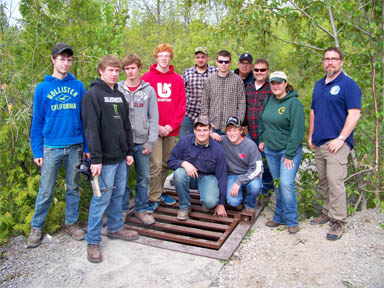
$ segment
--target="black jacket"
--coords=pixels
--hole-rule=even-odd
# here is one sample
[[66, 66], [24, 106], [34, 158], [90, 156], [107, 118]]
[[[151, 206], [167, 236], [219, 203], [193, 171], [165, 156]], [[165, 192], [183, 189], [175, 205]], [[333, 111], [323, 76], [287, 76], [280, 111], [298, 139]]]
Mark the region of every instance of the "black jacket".
[[86, 93], [82, 101], [82, 116], [84, 124], [84, 129], [86, 138], [91, 156], [91, 164], [113, 164], [123, 161], [127, 155], [133, 155], [133, 140], [131, 126], [129, 119], [129, 108], [124, 96], [118, 89], [116, 83], [113, 90], [101, 79], [96, 79], [91, 83], [91, 87]]

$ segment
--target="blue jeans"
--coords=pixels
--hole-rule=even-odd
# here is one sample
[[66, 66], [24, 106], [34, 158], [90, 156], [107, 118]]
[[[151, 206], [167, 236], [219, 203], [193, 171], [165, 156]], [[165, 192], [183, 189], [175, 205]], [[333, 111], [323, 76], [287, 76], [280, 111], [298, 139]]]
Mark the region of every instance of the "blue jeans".
[[122, 200], [126, 186], [127, 175], [126, 160], [121, 161], [121, 162], [109, 165], [102, 165], [101, 176], [98, 177], [100, 190], [109, 190], [101, 193], [101, 197], [96, 197], [93, 195], [90, 206], [88, 221], [88, 232], [85, 238], [88, 244], [99, 244], [101, 241], [101, 231], [104, 212], [107, 211], [107, 232], [115, 232], [119, 231], [123, 228], [122, 211]]
[[[263, 165], [262, 184], [262, 194], [265, 195], [269, 196], [269, 193], [267, 193], [271, 190], [273, 191], [275, 188], [273, 183], [273, 179], [270, 171], [269, 168], [268, 164], [266, 160], [265, 153], [260, 151], [261, 155], [262, 155]], [[247, 137], [253, 141], [257, 146], [258, 148], [259, 144], [259, 141], [255, 140], [247, 133], [246, 137]]]
[[245, 185], [241, 185], [236, 197], [231, 196], [230, 191], [232, 186], [235, 182], [238, 176], [239, 175], [229, 174], [227, 176], [227, 187], [226, 200], [228, 204], [233, 207], [236, 207], [243, 203], [243, 188], [246, 187], [246, 193], [244, 201], [244, 207], [254, 209], [256, 206], [256, 200], [258, 196], [261, 189], [262, 185], [261, 179], [257, 177]]
[[66, 180], [66, 200], [65, 225], [69, 225], [78, 221], [79, 213], [79, 188], [78, 184], [79, 176], [79, 169], [75, 167], [81, 163], [82, 145], [80, 144], [76, 144], [65, 148], [52, 148], [44, 147], [43, 166], [42, 166], [39, 189], [35, 204], [35, 211], [31, 222], [31, 226], [36, 229], [43, 229], [45, 224], [46, 217], [48, 213], [52, 196], [54, 191], [58, 170], [64, 161]]
[[283, 158], [285, 154], [285, 149], [280, 151], [275, 151], [268, 149], [265, 145], [264, 150], [270, 170], [274, 179], [280, 178], [279, 187], [275, 189], [276, 195], [276, 206], [273, 221], [281, 224], [285, 224], [289, 227], [298, 226], [298, 212], [296, 194], [295, 178], [302, 158], [302, 146], [299, 147], [296, 154], [293, 159], [294, 167], [290, 170], [284, 168], [284, 163]]
[[179, 198], [179, 209], [184, 210], [188, 209], [191, 205], [189, 191], [190, 188], [194, 189], [197, 188], [200, 194], [200, 200], [203, 205], [210, 209], [214, 208], [218, 205], [219, 201], [219, 190], [218, 181], [215, 175], [207, 175], [196, 179], [190, 178], [184, 168], [179, 168], [175, 170], [173, 179], [174, 179], [175, 190], [178, 194]]
[[[146, 155], [142, 154], [143, 149], [143, 145], [134, 144], [134, 166], [136, 174], [136, 181], [135, 194], [136, 192], [135, 200], [135, 204], [134, 208], [135, 212], [142, 212], [146, 209], [148, 197], [148, 183], [150, 176], [150, 155]], [[129, 211], [130, 189], [127, 181], [125, 192], [123, 197], [122, 210], [125, 211]], [[129, 175], [129, 171], [131, 166], [127, 166], [127, 178]]]
[[179, 139], [180, 139], [185, 136], [190, 134], [194, 133], [194, 122], [191, 118], [186, 115], [185, 115], [183, 120], [181, 124], [181, 127], [179, 133]]

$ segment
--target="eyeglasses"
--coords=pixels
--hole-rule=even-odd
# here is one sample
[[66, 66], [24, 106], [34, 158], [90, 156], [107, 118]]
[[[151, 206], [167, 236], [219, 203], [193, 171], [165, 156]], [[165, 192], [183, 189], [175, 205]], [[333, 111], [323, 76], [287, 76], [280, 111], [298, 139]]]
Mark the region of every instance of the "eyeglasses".
[[340, 60], [340, 58], [333, 57], [331, 58], [323, 58], [323, 61], [326, 62], [336, 62]]
[[218, 63], [223, 64], [228, 64], [231, 62], [228, 60], [218, 60]]
[[256, 72], [265, 72], [268, 70], [266, 68], [262, 68], [260, 69], [254, 68], [253, 71]]

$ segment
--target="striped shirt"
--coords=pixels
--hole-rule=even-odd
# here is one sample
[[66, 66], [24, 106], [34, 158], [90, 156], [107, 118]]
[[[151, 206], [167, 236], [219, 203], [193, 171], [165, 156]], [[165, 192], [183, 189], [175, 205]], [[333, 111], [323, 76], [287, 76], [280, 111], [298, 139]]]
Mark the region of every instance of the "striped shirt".
[[182, 75], [185, 84], [186, 98], [187, 102], [186, 107], [186, 113], [188, 117], [194, 120], [200, 115], [201, 105], [201, 99], [203, 92], [204, 87], [204, 83], [208, 77], [208, 76], [217, 72], [217, 66], [208, 66], [208, 68], [205, 72], [201, 73], [197, 71], [196, 66], [185, 69]]
[[270, 88], [270, 84], [267, 82], [263, 83], [265, 84], [256, 91], [255, 82], [254, 80], [252, 83], [246, 86], [245, 90], [247, 102], [247, 114], [248, 132], [252, 139], [258, 141], [259, 136], [258, 132], [259, 124], [259, 120], [263, 106], [264, 100], [268, 98], [272, 93]]
[[207, 81], [205, 83], [204, 91], [201, 103], [201, 115], [207, 115], [216, 130], [224, 130], [226, 121], [231, 116], [237, 116], [242, 123], [244, 121], [246, 106], [246, 100], [243, 80], [237, 75], [230, 71], [226, 77], [221, 77], [216, 73], [208, 77]]

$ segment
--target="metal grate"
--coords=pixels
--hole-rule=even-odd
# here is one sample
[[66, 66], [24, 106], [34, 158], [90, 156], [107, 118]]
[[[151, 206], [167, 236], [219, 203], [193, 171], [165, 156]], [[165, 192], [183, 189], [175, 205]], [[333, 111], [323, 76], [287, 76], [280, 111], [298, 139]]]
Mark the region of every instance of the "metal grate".
[[178, 199], [177, 193], [173, 190], [167, 188], [166, 193], [174, 198], [177, 202], [174, 206], [159, 206], [154, 215], [156, 223], [150, 226], [143, 225], [135, 218], [133, 210], [129, 211], [125, 228], [137, 231], [141, 236], [136, 242], [157, 247], [224, 260], [228, 260], [264, 207], [258, 206], [255, 213], [251, 213], [243, 211], [227, 210], [228, 217], [224, 218], [212, 215], [212, 212], [204, 212], [200, 203], [200, 197], [197, 191], [191, 191], [191, 208], [190, 219], [186, 221], [177, 220], [176, 216], [178, 211]]

